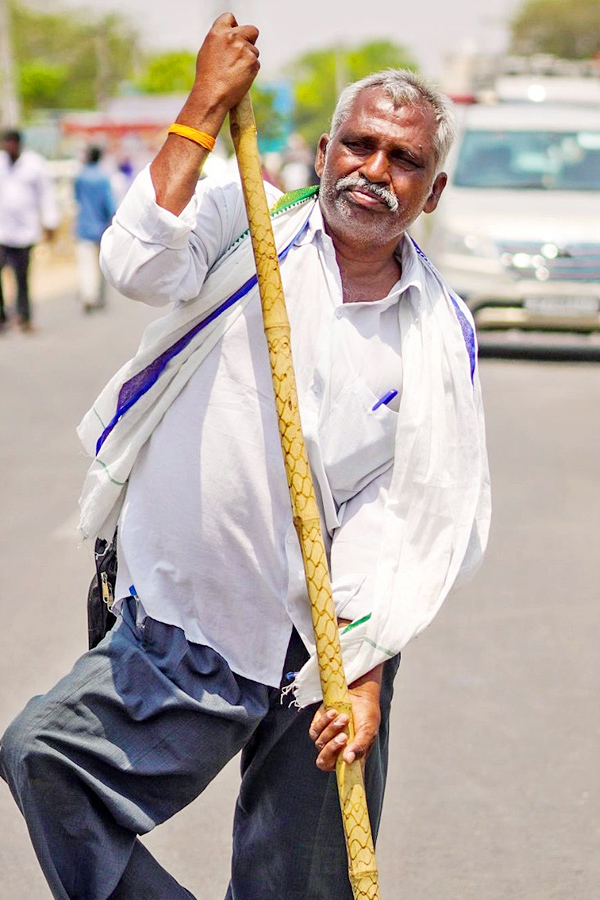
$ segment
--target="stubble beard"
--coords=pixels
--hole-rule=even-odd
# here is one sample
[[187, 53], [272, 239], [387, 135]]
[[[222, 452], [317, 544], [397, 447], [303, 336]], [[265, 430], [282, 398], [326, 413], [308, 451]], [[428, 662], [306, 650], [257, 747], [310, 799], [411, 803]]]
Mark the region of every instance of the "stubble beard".
[[[390, 191], [377, 185], [371, 185], [367, 181], [351, 175], [339, 179], [334, 183], [325, 178], [321, 182], [320, 196], [325, 220], [335, 234], [336, 230], [341, 236], [356, 242], [369, 245], [389, 241], [397, 223], [396, 217], [400, 209], [400, 205], [396, 196]], [[353, 202], [348, 196], [349, 190], [358, 186], [369, 191], [372, 195], [383, 201], [382, 209], [368, 209]]]

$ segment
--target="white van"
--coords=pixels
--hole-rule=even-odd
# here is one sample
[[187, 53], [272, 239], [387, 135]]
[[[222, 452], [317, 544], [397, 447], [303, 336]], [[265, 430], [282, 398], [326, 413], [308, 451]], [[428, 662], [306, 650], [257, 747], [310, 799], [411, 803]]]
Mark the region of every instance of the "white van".
[[528, 330], [592, 332], [600, 330], [600, 107], [520, 102], [477, 103], [459, 108], [459, 137], [448, 161], [449, 181], [435, 214], [419, 217], [414, 235], [454, 289], [466, 300], [474, 315], [478, 330], [515, 328]]

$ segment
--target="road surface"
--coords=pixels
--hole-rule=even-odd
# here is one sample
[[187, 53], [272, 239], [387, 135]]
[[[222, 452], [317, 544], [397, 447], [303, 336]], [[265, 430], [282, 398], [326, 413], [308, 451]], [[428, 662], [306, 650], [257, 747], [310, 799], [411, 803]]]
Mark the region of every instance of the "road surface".
[[[598, 599], [600, 586], [600, 365], [487, 360], [482, 361], [494, 495], [495, 514], [488, 558], [474, 583], [448, 601], [431, 628], [406, 649], [398, 678], [392, 726], [390, 779], [378, 851], [383, 900], [593, 900], [600, 897], [600, 676]], [[37, 303], [38, 332], [28, 337], [12, 331], [0, 338], [0, 461], [3, 478], [0, 511], [0, 585], [3, 624], [0, 636], [0, 731], [34, 693], [44, 692], [86, 647], [85, 594], [92, 571], [91, 551], [76, 544], [77, 497], [86, 467], [75, 436], [75, 426], [107, 378], [134, 351], [142, 327], [157, 313], [113, 296], [107, 312], [85, 317], [76, 305], [71, 277], [65, 271]], [[201, 900], [220, 900], [225, 892], [230, 851], [230, 819], [238, 776], [235, 760], [194, 805], [145, 840], [163, 863]], [[43, 900], [50, 897], [28, 842], [25, 827], [5, 785], [0, 782], [0, 900]]]

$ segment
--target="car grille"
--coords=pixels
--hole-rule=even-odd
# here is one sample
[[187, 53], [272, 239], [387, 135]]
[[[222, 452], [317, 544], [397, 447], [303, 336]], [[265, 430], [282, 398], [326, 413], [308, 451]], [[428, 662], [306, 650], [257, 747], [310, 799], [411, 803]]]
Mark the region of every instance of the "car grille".
[[560, 245], [550, 243], [518, 242], [504, 242], [497, 245], [501, 261], [506, 270], [516, 279], [534, 279], [540, 281], [570, 281], [589, 282], [600, 281], [600, 244], [583, 243]]

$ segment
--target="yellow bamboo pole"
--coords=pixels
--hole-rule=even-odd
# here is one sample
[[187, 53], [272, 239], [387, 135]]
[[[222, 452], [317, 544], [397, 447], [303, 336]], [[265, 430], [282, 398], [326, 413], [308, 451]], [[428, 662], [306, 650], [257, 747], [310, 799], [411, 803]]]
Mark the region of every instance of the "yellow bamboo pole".
[[[257, 143], [256, 128], [250, 96], [246, 95], [230, 114], [230, 125], [244, 193], [256, 266], [271, 367], [280, 435], [295, 525], [301, 546], [315, 636], [321, 683], [325, 706], [347, 714], [350, 721], [348, 732], [351, 739], [354, 733], [349, 692], [343, 668], [338, 630], [320, 521], [300, 420], [297, 393], [291, 353], [290, 331], [272, 228], [263, 182]], [[336, 773], [348, 857], [349, 875], [355, 900], [379, 900], [378, 876], [360, 760], [348, 765], [339, 756]]]

